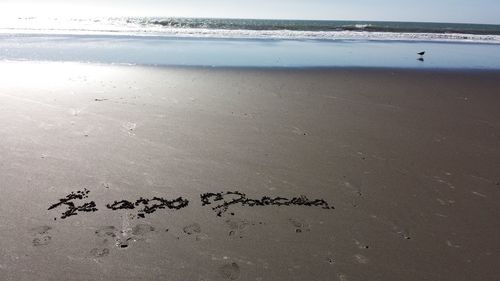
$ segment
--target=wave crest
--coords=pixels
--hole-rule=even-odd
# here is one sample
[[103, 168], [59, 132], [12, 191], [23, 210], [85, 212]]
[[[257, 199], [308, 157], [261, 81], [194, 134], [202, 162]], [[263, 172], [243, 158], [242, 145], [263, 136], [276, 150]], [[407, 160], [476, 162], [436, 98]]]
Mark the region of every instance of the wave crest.
[[[145, 18], [111, 18], [89, 19], [63, 19], [17, 18], [10, 21], [0, 20], [0, 32], [5, 33], [69, 34], [95, 34], [114, 35], [207, 38], [264, 39], [297, 40], [384, 40], [417, 41], [467, 42], [500, 44], [500, 26], [486, 26], [478, 27], [473, 25], [414, 23], [387, 23], [331, 21], [301, 21], [279, 20], [209, 19]], [[472, 29], [470, 33], [465, 32]]]

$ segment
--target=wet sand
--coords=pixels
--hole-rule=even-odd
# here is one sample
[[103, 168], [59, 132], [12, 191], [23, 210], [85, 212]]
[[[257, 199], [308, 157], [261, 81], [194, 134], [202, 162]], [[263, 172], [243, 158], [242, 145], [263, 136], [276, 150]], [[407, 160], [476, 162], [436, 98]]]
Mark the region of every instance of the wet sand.
[[394, 69], [281, 69], [163, 68], [62, 63], [0, 62], [0, 93], [0, 280], [342, 280], [498, 280], [500, 253], [500, 72], [423, 71]]

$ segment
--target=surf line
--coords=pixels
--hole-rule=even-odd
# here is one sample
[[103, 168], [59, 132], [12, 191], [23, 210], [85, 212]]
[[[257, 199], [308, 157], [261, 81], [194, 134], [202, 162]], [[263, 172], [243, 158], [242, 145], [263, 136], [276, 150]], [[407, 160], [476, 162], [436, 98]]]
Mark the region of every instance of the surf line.
[[[257, 199], [248, 198], [246, 194], [238, 191], [213, 192], [200, 194], [200, 198], [202, 206], [210, 206], [213, 211], [220, 217], [227, 212], [234, 217], [234, 212], [229, 212], [230, 207], [237, 205], [244, 207], [258, 207], [273, 206], [277, 207], [286, 206], [295, 206], [318, 207], [324, 209], [336, 209], [324, 199], [310, 199], [305, 195], [289, 198], [279, 196], [275, 197], [263, 196]], [[190, 201], [182, 197], [169, 200], [161, 197], [145, 198], [141, 197], [135, 201], [121, 200], [116, 200], [112, 203], [105, 204], [105, 207], [111, 211], [124, 210], [137, 210], [136, 218], [143, 218], [161, 209], [180, 210], [189, 206]], [[63, 207], [67, 209], [61, 213], [60, 219], [63, 219], [83, 213], [97, 212], [99, 209], [94, 201], [85, 202], [81, 204], [78, 202], [88, 198], [89, 190], [85, 189], [73, 192], [60, 199], [57, 203], [51, 205], [47, 210], [51, 210]]]

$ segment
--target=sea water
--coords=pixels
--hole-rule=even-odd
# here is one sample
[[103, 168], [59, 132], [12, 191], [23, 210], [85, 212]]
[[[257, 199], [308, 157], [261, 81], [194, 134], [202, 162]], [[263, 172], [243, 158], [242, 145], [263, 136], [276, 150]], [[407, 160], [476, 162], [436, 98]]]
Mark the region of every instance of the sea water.
[[[429, 23], [330, 21], [264, 20], [232, 19], [119, 18], [64, 19], [59, 18], [16, 18], [0, 20], [0, 60], [75, 61], [105, 63], [153, 65], [284, 67], [395, 67], [418, 68], [463, 68], [500, 69], [500, 25]], [[416, 54], [421, 51], [427, 51], [423, 57]]]

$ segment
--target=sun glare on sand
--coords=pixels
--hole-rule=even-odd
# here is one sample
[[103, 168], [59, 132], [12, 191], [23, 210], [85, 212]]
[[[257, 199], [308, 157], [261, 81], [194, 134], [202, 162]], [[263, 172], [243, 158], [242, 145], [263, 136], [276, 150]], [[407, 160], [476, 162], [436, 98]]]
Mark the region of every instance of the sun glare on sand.
[[91, 64], [67, 62], [63, 63], [51, 62], [4, 62], [0, 64], [0, 76], [3, 77], [2, 81], [3, 87], [21, 90], [25, 87], [30, 88], [35, 88], [41, 90], [53, 90], [70, 88], [74, 86], [74, 81], [87, 81], [86, 73], [97, 74], [104, 79], [113, 75], [110, 69]]

